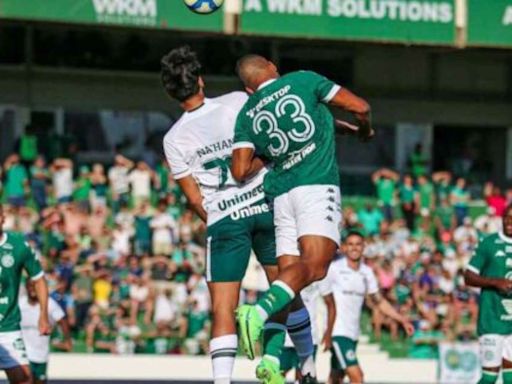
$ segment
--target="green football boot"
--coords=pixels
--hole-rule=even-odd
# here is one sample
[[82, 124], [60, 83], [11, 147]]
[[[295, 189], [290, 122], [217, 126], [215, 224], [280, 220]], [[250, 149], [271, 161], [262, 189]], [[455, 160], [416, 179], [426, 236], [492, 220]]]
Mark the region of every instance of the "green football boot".
[[241, 305], [236, 311], [236, 319], [238, 324], [239, 336], [243, 352], [245, 353], [250, 360], [254, 359], [256, 351], [256, 345], [259, 339], [264, 326], [264, 322], [254, 305]]
[[279, 364], [269, 359], [263, 357], [256, 369], [256, 376], [262, 384], [285, 384], [285, 379], [281, 373]]

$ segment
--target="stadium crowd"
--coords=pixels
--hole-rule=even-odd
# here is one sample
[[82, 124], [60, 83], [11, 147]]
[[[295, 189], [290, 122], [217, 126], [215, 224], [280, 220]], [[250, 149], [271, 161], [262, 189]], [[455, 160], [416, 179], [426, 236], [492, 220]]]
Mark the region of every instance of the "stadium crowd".
[[[63, 308], [72, 327], [75, 351], [122, 353], [177, 353], [202, 354], [208, 352], [209, 318], [210, 304], [203, 272], [205, 266], [204, 225], [186, 206], [184, 198], [163, 161], [153, 168], [142, 161], [135, 162], [118, 154], [108, 170], [102, 164], [80, 165], [67, 158], [56, 158], [48, 165], [42, 156], [27, 162], [17, 154], [11, 154], [0, 169], [2, 200], [7, 206], [4, 230], [22, 232], [39, 254], [46, 272], [52, 298]], [[504, 194], [490, 182], [485, 185], [483, 197], [487, 204], [486, 212], [473, 218], [469, 213], [471, 197], [463, 178], [454, 179], [449, 172], [428, 173], [419, 165], [408, 175], [401, 176], [393, 170], [381, 169], [372, 175], [377, 197], [359, 208], [351, 206], [344, 207], [345, 230], [357, 229], [367, 235], [366, 261], [375, 271], [382, 289], [388, 300], [414, 321], [416, 327], [409, 356], [421, 358], [435, 357], [437, 342], [446, 339], [468, 340], [476, 336], [477, 292], [464, 286], [462, 271], [480, 237], [500, 229], [502, 215], [506, 205], [512, 202], [512, 189]], [[392, 339], [399, 339], [399, 325], [370, 308], [374, 336], [379, 339], [384, 328], [389, 330]], [[255, 289], [247, 289], [244, 296], [246, 301], [254, 301], [258, 293]]]

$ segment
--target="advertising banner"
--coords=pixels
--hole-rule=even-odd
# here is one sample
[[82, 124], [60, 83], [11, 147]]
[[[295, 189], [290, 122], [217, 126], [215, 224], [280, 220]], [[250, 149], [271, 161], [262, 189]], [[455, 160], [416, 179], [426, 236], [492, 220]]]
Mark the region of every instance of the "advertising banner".
[[480, 377], [479, 346], [477, 342], [466, 343], [458, 342], [453, 343], [441, 343], [439, 346], [439, 382], [443, 384], [477, 383]]
[[476, 0], [468, 0], [468, 45], [491, 46], [512, 46], [512, 0], [494, 0], [490, 1]]

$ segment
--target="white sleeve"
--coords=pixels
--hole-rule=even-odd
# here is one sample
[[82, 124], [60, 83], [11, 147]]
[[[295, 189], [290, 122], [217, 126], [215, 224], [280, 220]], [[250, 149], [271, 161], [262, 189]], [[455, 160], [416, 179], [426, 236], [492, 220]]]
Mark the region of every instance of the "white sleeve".
[[49, 317], [56, 323], [66, 316], [64, 312], [60, 306], [54, 299], [50, 298], [48, 304], [49, 308]]
[[166, 136], [163, 141], [163, 145], [166, 158], [171, 170], [171, 172], [175, 179], [183, 178], [192, 174], [192, 172], [190, 168], [186, 162], [182, 153], [172, 142], [169, 136]]
[[367, 293], [371, 295], [379, 292], [379, 287], [377, 279], [372, 269], [368, 267], [367, 269], [367, 273], [366, 275], [368, 280]]

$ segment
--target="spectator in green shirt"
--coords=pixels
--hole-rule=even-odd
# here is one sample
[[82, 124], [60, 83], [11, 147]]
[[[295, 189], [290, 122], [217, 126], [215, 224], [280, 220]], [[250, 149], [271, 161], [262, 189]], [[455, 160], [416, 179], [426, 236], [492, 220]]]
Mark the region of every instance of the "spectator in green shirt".
[[4, 164], [5, 176], [5, 194], [9, 204], [15, 207], [20, 207], [25, 206], [25, 195], [28, 185], [28, 180], [27, 173], [24, 166], [20, 162], [20, 157], [16, 154], [11, 154], [6, 160]]
[[135, 215], [135, 254], [140, 255], [149, 254], [151, 250], [151, 229], [150, 224], [152, 217], [150, 210], [149, 203], [146, 201], [144, 201], [139, 208]]
[[415, 147], [414, 151], [411, 155], [409, 160], [411, 168], [412, 174], [416, 179], [420, 176], [425, 176], [427, 172], [428, 165], [428, 161], [427, 157], [423, 154], [423, 147], [421, 143], [417, 143]]
[[432, 325], [426, 320], [421, 320], [419, 323], [419, 329], [416, 330], [412, 337], [412, 345], [409, 351], [409, 357], [421, 359], [433, 359], [438, 357], [438, 343], [446, 339], [442, 331], [433, 329]]
[[452, 177], [451, 173], [444, 171], [440, 171], [432, 174], [432, 180], [434, 184], [436, 196], [436, 204], [439, 205], [442, 200], [450, 197], [450, 193], [452, 188], [451, 183]]
[[365, 207], [358, 212], [358, 217], [359, 221], [362, 225], [367, 235], [371, 235], [378, 234], [380, 229], [380, 225], [384, 218], [381, 212], [375, 207], [371, 203], [367, 203]]
[[426, 176], [419, 176], [417, 181], [418, 183], [418, 192], [416, 196], [417, 198], [416, 204], [419, 208], [420, 216], [430, 216], [434, 209], [434, 189], [433, 185]]
[[407, 228], [412, 232], [414, 229], [416, 208], [415, 203], [415, 191], [412, 177], [409, 175], [405, 175], [402, 183], [399, 188], [399, 196], [401, 204], [402, 214], [405, 220]]
[[463, 178], [458, 178], [455, 187], [451, 190], [450, 197], [450, 201], [454, 208], [457, 222], [457, 226], [462, 225], [464, 220], [468, 213], [468, 204], [470, 199], [470, 195], [466, 188], [466, 180]]
[[90, 178], [90, 170], [88, 166], [84, 165], [80, 167], [79, 174], [78, 178], [75, 183], [75, 189], [73, 195], [74, 200], [78, 203], [79, 206], [82, 211], [89, 212], [90, 207], [89, 204], [89, 200], [92, 186]]
[[441, 202], [440, 206], [436, 209], [435, 214], [435, 223], [439, 238], [441, 237], [442, 233], [447, 232], [452, 232], [456, 227], [456, 222], [454, 212], [454, 208], [450, 204], [448, 198], [444, 198]]
[[396, 186], [399, 180], [399, 174], [387, 168], [383, 168], [373, 173], [372, 180], [376, 187], [378, 203], [382, 208], [383, 214], [385, 219], [390, 222], [393, 220], [393, 212], [395, 201]]

